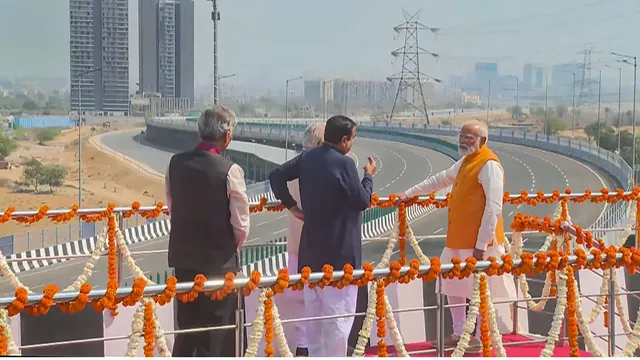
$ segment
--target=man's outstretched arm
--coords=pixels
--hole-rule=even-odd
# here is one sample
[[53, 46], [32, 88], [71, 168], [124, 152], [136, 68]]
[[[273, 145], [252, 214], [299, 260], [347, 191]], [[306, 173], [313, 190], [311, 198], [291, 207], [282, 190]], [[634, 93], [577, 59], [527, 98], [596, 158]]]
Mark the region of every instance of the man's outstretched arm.
[[427, 195], [431, 193], [445, 188], [454, 184], [462, 159], [461, 159], [448, 169], [442, 171], [428, 178], [422, 182], [405, 191], [404, 195], [409, 198], [422, 195]]

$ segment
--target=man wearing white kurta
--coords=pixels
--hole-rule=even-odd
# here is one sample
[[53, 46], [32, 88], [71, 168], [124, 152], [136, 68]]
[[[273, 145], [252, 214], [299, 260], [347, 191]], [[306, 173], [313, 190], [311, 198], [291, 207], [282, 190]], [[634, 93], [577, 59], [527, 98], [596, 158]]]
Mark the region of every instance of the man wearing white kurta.
[[[298, 253], [302, 229], [303, 225], [303, 221], [297, 218], [290, 212], [288, 213], [289, 225], [287, 242], [288, 260], [287, 267], [290, 274], [298, 274]], [[325, 123], [313, 123], [307, 127], [302, 141], [303, 151], [305, 151], [322, 145], [325, 127]], [[308, 356], [308, 343], [306, 337], [305, 326], [308, 322], [295, 322], [296, 332], [296, 356]], [[304, 295], [302, 291], [290, 291], [289, 294], [292, 299], [291, 308], [288, 310], [293, 314], [293, 318], [304, 318]], [[298, 204], [298, 208], [302, 209], [300, 198], [299, 181], [296, 179], [287, 183], [291, 195]]]
[[[400, 199], [406, 200], [419, 195], [426, 195], [452, 185], [447, 234], [447, 240], [440, 259], [443, 264], [448, 263], [455, 257], [463, 261], [472, 256], [479, 260], [485, 260], [492, 255], [498, 259], [505, 253], [502, 208], [504, 172], [497, 156], [487, 147], [488, 129], [482, 122], [473, 121], [464, 125], [459, 135], [459, 153], [463, 157], [450, 168], [431, 177], [401, 194]], [[473, 283], [472, 277], [464, 280], [442, 280], [441, 289], [447, 296], [449, 305], [463, 304], [472, 297]], [[493, 300], [506, 299], [518, 299], [512, 275], [488, 277], [488, 285]], [[453, 324], [453, 335], [445, 339], [445, 348], [456, 346], [462, 334], [466, 316], [466, 307], [450, 308]], [[504, 333], [509, 331], [511, 327], [509, 305], [495, 305], [499, 330]], [[481, 331], [477, 330], [475, 339], [470, 342], [470, 351], [477, 351], [482, 346], [478, 340]]]

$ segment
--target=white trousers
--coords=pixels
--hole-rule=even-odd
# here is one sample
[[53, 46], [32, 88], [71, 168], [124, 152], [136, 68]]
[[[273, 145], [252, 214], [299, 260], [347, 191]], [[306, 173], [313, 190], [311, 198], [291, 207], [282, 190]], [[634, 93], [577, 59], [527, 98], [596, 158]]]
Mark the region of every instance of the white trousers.
[[[290, 308], [284, 311], [290, 312], [292, 314], [292, 318], [301, 318], [305, 317], [304, 295], [302, 291], [288, 291], [286, 293], [291, 299], [289, 303]], [[295, 322], [296, 336], [296, 346], [299, 348], [308, 348], [308, 344], [306, 336], [306, 327], [310, 322]], [[289, 274], [298, 274], [298, 256], [290, 253], [289, 252], [287, 265]]]
[[[448, 296], [449, 305], [465, 303], [466, 299], [470, 299], [473, 291], [474, 283], [473, 276], [465, 279], [446, 279], [442, 281], [442, 292]], [[493, 276], [487, 277], [487, 284], [493, 301], [506, 300], [517, 300], [518, 296], [516, 291], [514, 279], [511, 274], [505, 274], [501, 276]], [[512, 311], [509, 303], [494, 305], [497, 325], [500, 332], [503, 334], [511, 332], [512, 325]], [[452, 258], [456, 257], [464, 261], [469, 257], [473, 255], [473, 249], [456, 249], [444, 248], [440, 259], [443, 264], [450, 263]], [[458, 336], [462, 333], [462, 329], [466, 320], [466, 307], [450, 308], [452, 316], [454, 335]], [[484, 255], [485, 260], [492, 256], [500, 259], [505, 252], [504, 247], [499, 245], [495, 245], [487, 248]], [[480, 316], [478, 316], [478, 324], [480, 324]]]
[[[309, 357], [347, 357], [348, 340], [354, 320], [354, 316], [348, 317], [344, 317], [310, 321], [306, 323], [307, 338]], [[309, 289], [306, 286], [304, 290], [304, 297], [305, 317], [331, 316], [334, 315], [355, 314], [358, 290], [358, 286], [353, 285], [345, 287], [341, 290], [331, 287]]]

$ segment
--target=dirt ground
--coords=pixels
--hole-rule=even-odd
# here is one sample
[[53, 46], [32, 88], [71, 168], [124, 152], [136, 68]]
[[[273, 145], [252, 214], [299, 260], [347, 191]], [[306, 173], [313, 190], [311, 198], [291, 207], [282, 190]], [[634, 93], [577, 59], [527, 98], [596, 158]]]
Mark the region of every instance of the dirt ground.
[[[19, 148], [7, 158], [17, 168], [0, 170], [0, 203], [3, 211], [11, 205], [18, 210], [37, 210], [43, 205], [48, 205], [50, 209], [69, 208], [78, 202], [78, 130], [72, 129], [63, 133], [46, 145], [38, 145], [34, 139], [36, 131], [27, 131], [27, 140], [20, 141]], [[97, 129], [93, 132], [90, 125], [82, 129], [82, 208], [103, 207], [112, 202], [119, 206], [128, 206], [135, 200], [144, 205], [153, 205], [159, 201], [165, 201], [163, 181], [159, 178], [137, 171], [135, 166], [111, 155], [104, 153], [88, 142], [89, 137], [101, 133], [135, 127], [129, 124], [119, 124], [110, 129]], [[22, 162], [35, 158], [46, 164], [60, 163], [69, 169], [63, 186], [50, 193], [47, 185], [38, 192], [23, 193], [14, 191], [13, 181], [19, 180], [22, 174]], [[38, 229], [49, 228], [56, 225], [47, 219], [32, 225], [24, 225], [13, 222], [0, 226], [0, 236]]]

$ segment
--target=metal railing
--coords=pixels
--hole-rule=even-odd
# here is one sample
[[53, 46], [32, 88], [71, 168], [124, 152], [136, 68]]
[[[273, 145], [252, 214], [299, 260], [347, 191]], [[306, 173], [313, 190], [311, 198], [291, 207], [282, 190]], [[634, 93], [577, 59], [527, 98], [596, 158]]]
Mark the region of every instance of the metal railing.
[[[438, 327], [436, 332], [437, 350], [421, 351], [415, 353], [436, 352], [441, 358], [446, 350], [444, 345], [445, 321], [445, 309], [468, 305], [445, 305], [445, 294], [438, 291], [436, 305], [401, 309], [394, 309], [393, 313], [435, 310], [436, 314]], [[231, 324], [197, 329], [163, 331], [166, 334], [188, 333], [216, 330], [227, 330], [234, 329], [236, 337], [236, 357], [244, 356], [245, 329], [253, 324], [244, 322], [244, 309], [240, 308], [236, 310], [235, 323]], [[41, 347], [127, 339], [131, 335], [123, 335], [59, 342], [27, 345], [20, 348], [24, 349], [37, 348]], [[578, 297], [583, 298], [607, 295], [609, 300], [608, 309], [610, 314], [615, 314], [615, 296], [640, 293], [639, 291], [623, 291], [616, 293], [614, 284], [612, 279], [609, 293], [603, 294], [579, 294]], [[616, 348], [615, 336], [620, 334], [615, 332], [615, 316], [609, 316], [610, 321], [607, 334], [595, 335], [599, 337], [606, 337], [608, 341], [608, 352], [610, 356], [614, 356]], [[366, 313], [354, 313], [283, 320], [282, 323], [322, 320], [322, 319], [361, 316]], [[79, 291], [69, 291], [56, 294], [53, 298], [54, 303], [59, 303], [73, 301], [79, 295]], [[225, 283], [223, 279], [207, 280], [201, 290], [206, 291], [215, 291], [221, 289]], [[149, 297], [163, 293], [165, 285], [149, 285], [144, 290], [144, 296]], [[276, 284], [278, 277], [274, 276], [261, 278], [259, 288], [271, 287]], [[185, 282], [176, 284], [176, 293], [184, 293], [190, 291], [193, 286], [194, 282]], [[239, 292], [249, 284], [249, 278], [235, 278], [233, 287]], [[87, 294], [89, 301], [100, 298], [106, 294], [106, 288], [92, 291]], [[391, 274], [388, 268], [373, 270], [374, 279], [382, 279]], [[512, 316], [514, 334], [518, 328], [518, 310], [524, 307], [514, 306]], [[473, 271], [480, 272], [487, 270], [492, 263], [488, 261], [479, 261]], [[441, 264], [441, 274], [438, 281], [442, 281], [443, 276], [453, 270], [453, 264]], [[117, 289], [116, 297], [121, 298], [129, 295], [132, 291], [131, 286]], [[32, 305], [41, 301], [44, 295], [28, 295], [28, 301], [26, 305]], [[309, 277], [308, 282], [319, 282], [325, 275], [321, 272], [314, 272]], [[525, 299], [511, 299], [502, 301], [495, 301], [494, 304], [515, 304], [528, 301]], [[12, 303], [14, 297], [2, 297], [0, 301], [0, 306], [7, 307]], [[545, 339], [535, 340], [512, 343], [508, 345], [521, 345], [547, 341]], [[290, 275], [290, 284], [295, 284], [301, 280], [301, 274]], [[431, 267], [423, 265], [419, 269], [418, 277], [430, 271]], [[340, 281], [345, 274], [341, 271], [335, 271], [333, 281]], [[353, 278], [358, 278], [364, 275], [364, 271], [360, 268], [353, 271]], [[577, 260], [577, 256], [569, 256], [567, 265], [574, 265]], [[514, 259], [513, 269], [522, 265], [522, 260]], [[400, 275], [406, 275], [410, 268], [406, 266], [400, 270]], [[594, 255], [588, 255], [586, 261], [590, 264], [594, 259]], [[553, 299], [553, 297], [537, 297], [529, 300]], [[618, 253], [616, 257], [617, 262], [622, 259], [622, 254]], [[466, 269], [466, 263], [461, 263], [461, 270]], [[607, 257], [605, 253], [602, 260], [606, 262]], [[501, 267], [503, 261], [497, 261]], [[615, 276], [611, 268], [611, 275]], [[547, 262], [551, 261], [550, 257]]]

